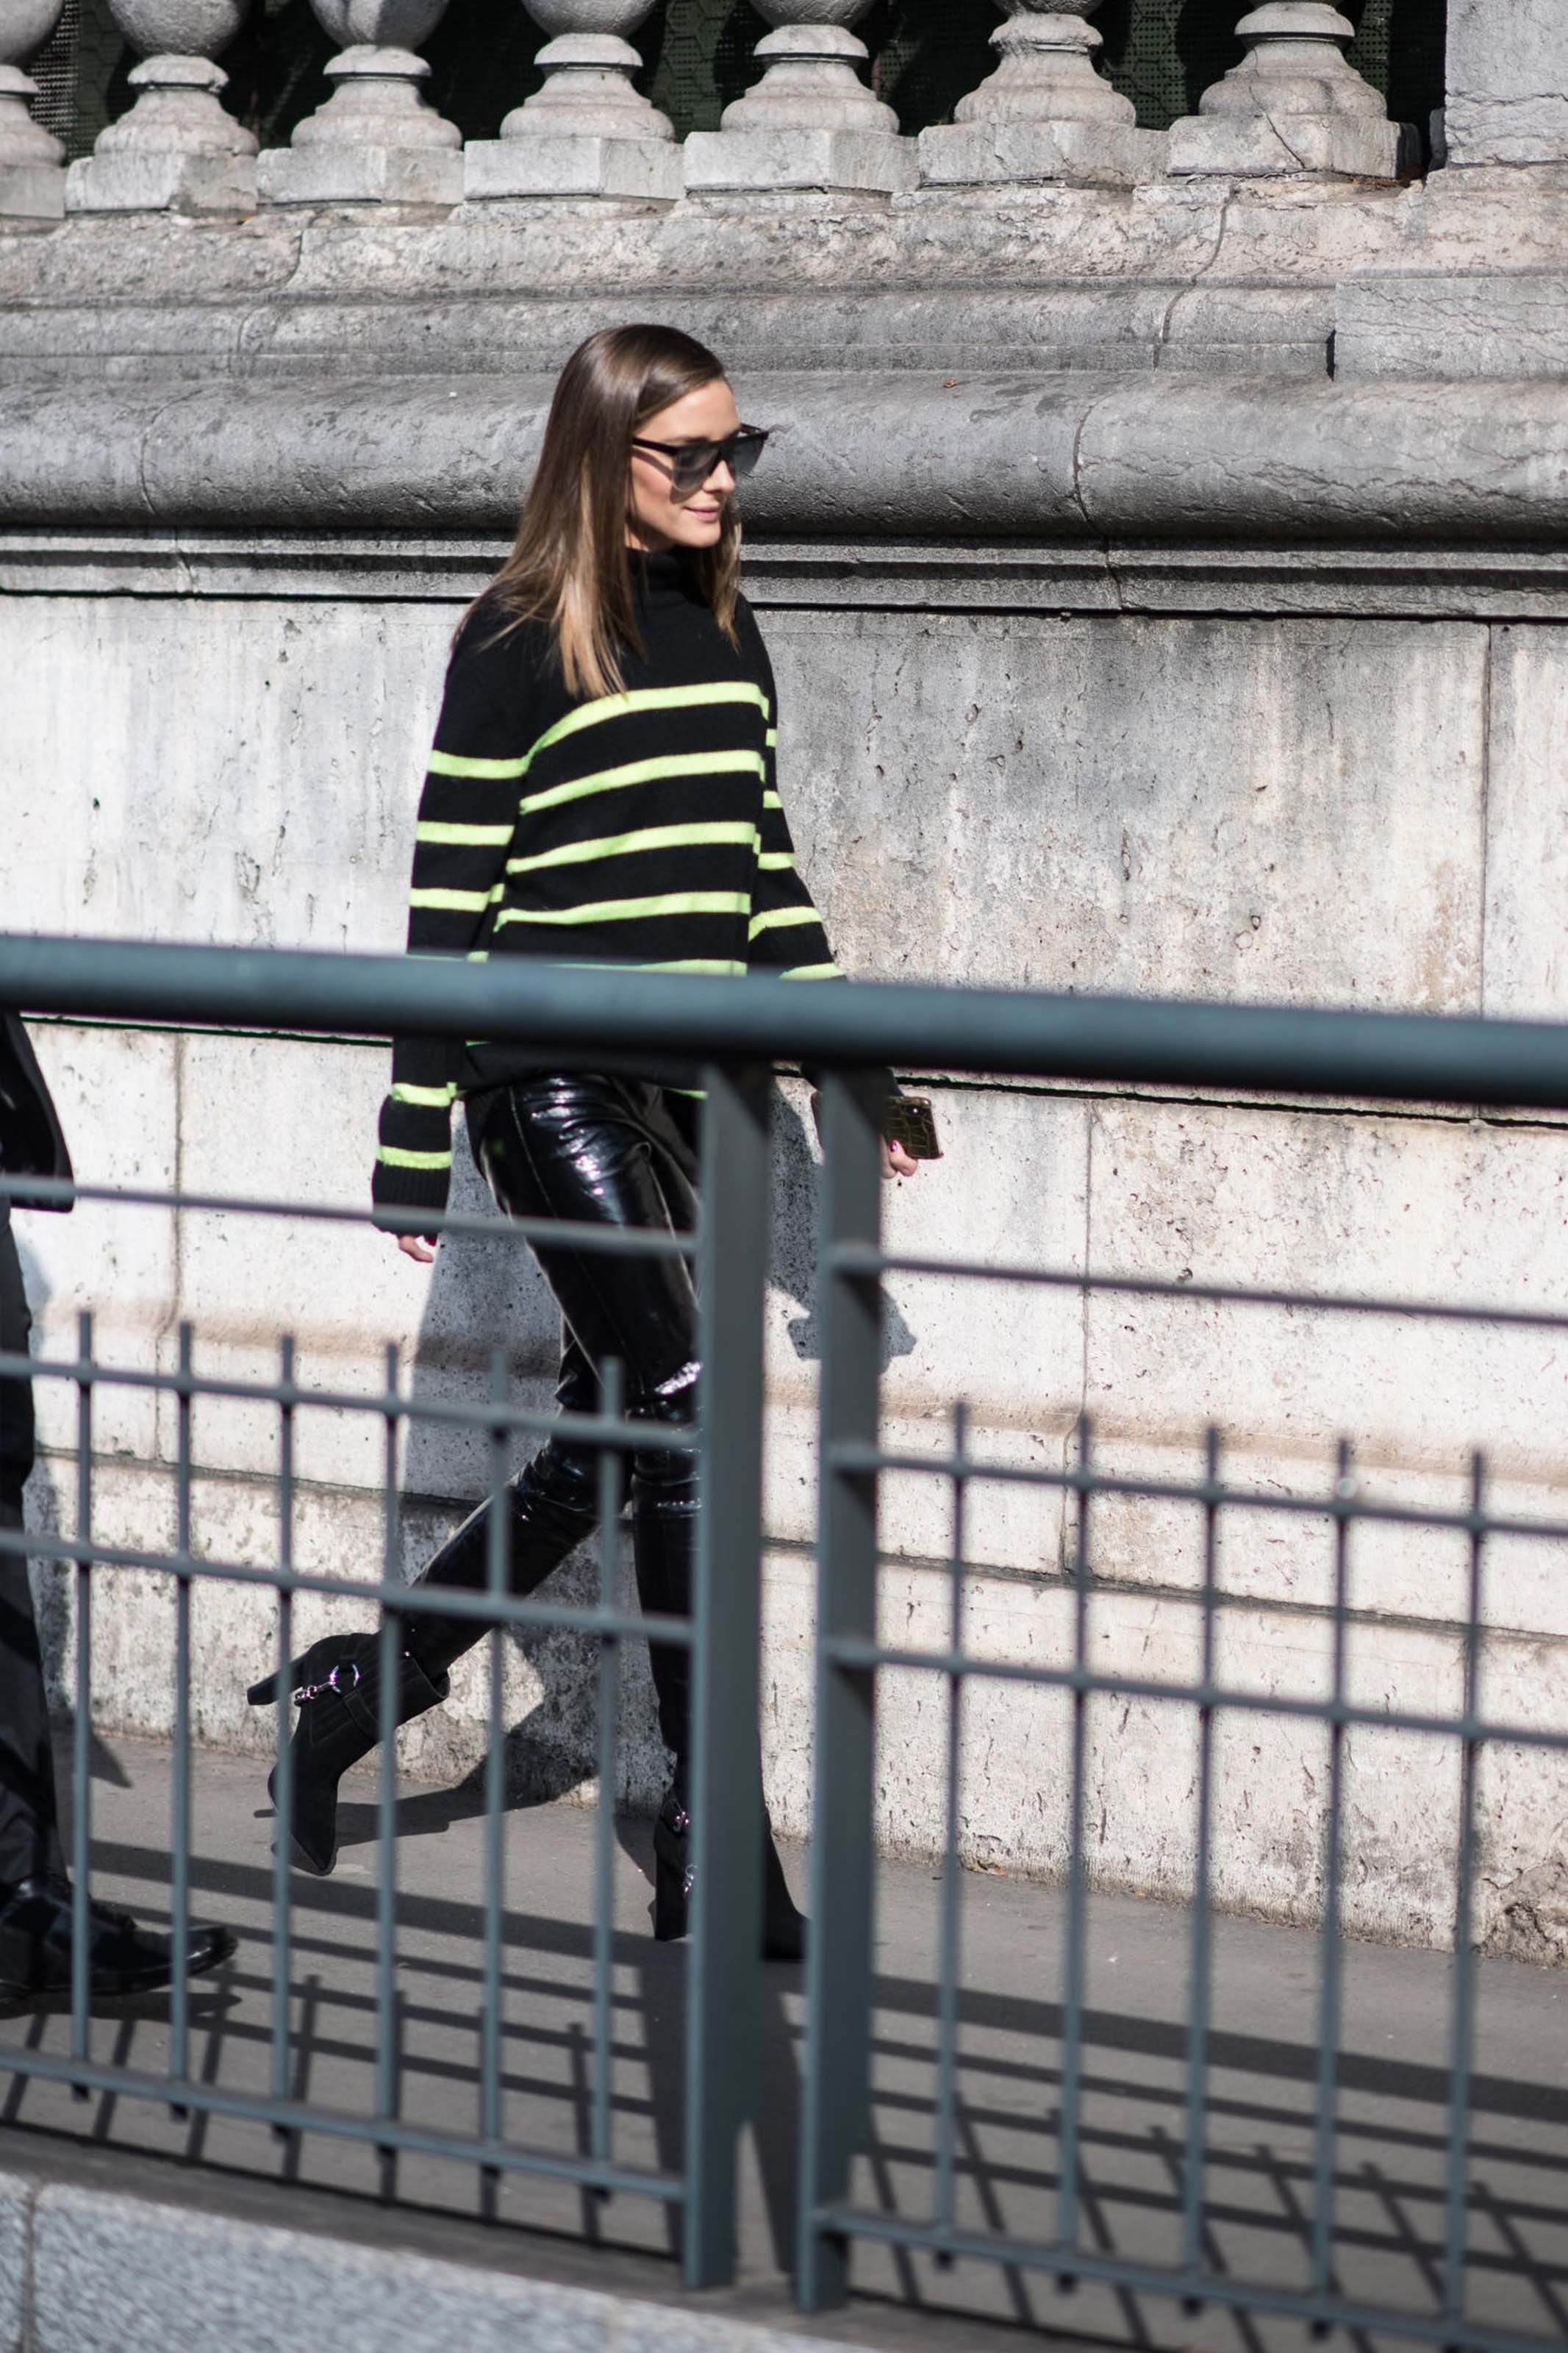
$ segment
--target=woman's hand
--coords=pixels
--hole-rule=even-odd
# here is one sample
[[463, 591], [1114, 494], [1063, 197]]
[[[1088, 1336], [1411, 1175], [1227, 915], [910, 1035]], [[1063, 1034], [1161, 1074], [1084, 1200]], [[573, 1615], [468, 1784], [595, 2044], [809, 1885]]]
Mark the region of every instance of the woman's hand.
[[421, 1264], [432, 1264], [436, 1256], [436, 1246], [433, 1238], [406, 1233], [396, 1236], [396, 1245], [399, 1251]]
[[881, 1174], [885, 1181], [891, 1181], [894, 1177], [912, 1176], [918, 1175], [921, 1164], [909, 1154], [900, 1143], [881, 1142]]

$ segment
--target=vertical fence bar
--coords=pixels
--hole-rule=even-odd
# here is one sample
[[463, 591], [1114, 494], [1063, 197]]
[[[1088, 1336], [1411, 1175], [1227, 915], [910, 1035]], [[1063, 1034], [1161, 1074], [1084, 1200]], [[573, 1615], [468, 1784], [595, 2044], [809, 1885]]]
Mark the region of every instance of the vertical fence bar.
[[759, 1739], [763, 1321], [771, 1206], [768, 1143], [770, 1076], [764, 1070], [708, 1071], [702, 1134], [702, 1217], [699, 1276], [702, 1333], [700, 1474], [702, 1501], [695, 1586], [692, 1668], [694, 1895], [689, 1979], [684, 2274], [691, 2288], [722, 2284], [734, 2276], [737, 2137], [751, 2110], [754, 2071], [762, 1911]]
[[1353, 1504], [1351, 1448], [1347, 1440], [1339, 1443], [1333, 1501], [1335, 1544], [1331, 1710], [1328, 1807], [1324, 1844], [1324, 1887], [1321, 1952], [1321, 1978], [1310, 2284], [1315, 2295], [1327, 2295], [1333, 2284], [1338, 2060], [1342, 1992], [1340, 1876], [1343, 1793], [1343, 1767], [1350, 1525]]
[[[89, 1983], [91, 1765], [91, 1567], [85, 1549], [91, 1545], [93, 1512], [93, 1398], [92, 1377], [93, 1317], [85, 1310], [78, 1318], [78, 1387], [77, 1539], [84, 1553], [77, 1561], [74, 1577], [76, 1642], [72, 1786], [72, 1854], [71, 2053], [74, 2060], [85, 2063], [90, 2058]], [[87, 2086], [77, 2086], [79, 2096], [87, 2097]]]
[[879, 1243], [880, 1229], [879, 1085], [862, 1075], [828, 1074], [822, 1089], [823, 1161], [817, 1280], [822, 1342], [819, 1419], [818, 1652], [805, 2078], [804, 2085], [797, 2295], [803, 2310], [841, 2306], [848, 2294], [849, 2239], [821, 2217], [847, 2198], [856, 2150], [865, 2134], [869, 2110], [874, 1871], [875, 1672], [837, 1664], [826, 1647], [836, 1638], [874, 1639], [876, 1632], [878, 1478], [874, 1472], [838, 1468], [836, 1450], [878, 1440], [882, 1286], [879, 1275], [847, 1271], [837, 1262], [841, 1245]]
[[171, 2076], [174, 2085], [184, 2085], [189, 2078], [189, 1915], [191, 1803], [190, 1726], [192, 1488], [193, 1466], [193, 1326], [184, 1320], [179, 1326], [176, 1587], [173, 1810], [173, 1982], [171, 1991]]
[[[503, 1628], [498, 1619], [485, 1642], [489, 1674], [485, 1802], [486, 1806], [481, 2033], [480, 2139], [488, 2149], [499, 2145], [502, 2133], [502, 1988], [501, 1947], [504, 1893], [505, 1726]], [[498, 1345], [491, 1352], [490, 1398], [499, 1413], [489, 1433], [489, 1512], [487, 1525], [487, 1582], [491, 1599], [502, 1599], [510, 1589], [511, 1538], [508, 1487], [510, 1432], [504, 1414], [509, 1402], [509, 1369], [505, 1348]], [[488, 2218], [493, 2213], [500, 2187], [498, 2168], [480, 2164], [481, 2202]]]
[[[1082, 1681], [1088, 1662], [1090, 1500], [1092, 1475], [1092, 1427], [1086, 1415], [1079, 1423], [1079, 1472], [1074, 1584], [1074, 1660], [1077, 1681], [1073, 1686], [1069, 1782], [1070, 1823], [1065, 1940], [1059, 2175], [1057, 2241], [1065, 2259], [1072, 2257], [1078, 2242], [1082, 2042], [1086, 1969], [1087, 1909], [1084, 1833], [1089, 1696]], [[1069, 2263], [1063, 2267], [1062, 2284], [1075, 2284]]]
[[[1208, 2038], [1212, 2002], [1212, 1824], [1214, 1711], [1206, 1699], [1199, 1704], [1197, 1812], [1190, 1972], [1182, 2267], [1194, 2280], [1203, 2270]], [[1220, 1461], [1218, 1430], [1212, 1427], [1206, 1432], [1205, 1453], [1201, 1688], [1206, 1693], [1215, 1686], [1217, 1585], [1217, 1528]]]
[[1455, 1991], [1452, 2030], [1443, 2298], [1443, 2319], [1462, 2325], [1467, 2299], [1468, 2209], [1468, 2153], [1477, 1993], [1474, 1941], [1474, 1883], [1478, 1770], [1481, 1744], [1473, 1733], [1480, 1714], [1486, 1466], [1479, 1452], [1472, 1458], [1468, 1606], [1465, 1644], [1464, 1722], [1455, 1943]]
[[[375, 2113], [377, 2122], [395, 2122], [399, 2105], [398, 2030], [395, 1972], [396, 1863], [395, 1859], [395, 1740], [402, 1626], [399, 1615], [381, 1601], [378, 1654], [379, 1675], [378, 1877], [376, 1926], [376, 2044]], [[383, 1587], [392, 1587], [401, 1576], [398, 1484], [398, 1443], [401, 1415], [398, 1347], [389, 1343], [384, 1356], [384, 1544]], [[381, 2145], [382, 2194], [391, 2196], [395, 2179], [396, 2154], [391, 2144]]]
[[[600, 1633], [598, 1666], [598, 1804], [595, 1820], [595, 1884], [594, 2079], [591, 2142], [593, 2158], [606, 2166], [613, 2158], [612, 2126], [614, 1889], [614, 1835], [620, 1647], [616, 1635]], [[615, 1607], [621, 1482], [619, 1451], [605, 1445], [598, 1457], [599, 1542], [599, 1607], [607, 1617]], [[616, 1420], [622, 1413], [624, 1383], [619, 1361], [608, 1360], [600, 1370], [600, 1410]]]
[[[272, 1884], [273, 2002], [271, 2068], [272, 2097], [281, 2103], [290, 2092], [291, 1853], [293, 1808], [290, 1668], [293, 1643], [291, 1591], [281, 1584], [278, 1592], [276, 1757], [273, 1780], [275, 1832]], [[292, 1572], [295, 1487], [293, 1388], [295, 1377], [295, 1345], [292, 1335], [282, 1337], [279, 1356], [279, 1567], [285, 1577]]]
[[[938, 2231], [951, 2233], [955, 2224], [955, 2144], [961, 1938], [960, 1820], [963, 1676], [955, 1670], [948, 1674], [949, 1702], [938, 1996], [937, 2144], [934, 2212]], [[954, 1657], [962, 1653], [963, 1632], [963, 1573], [966, 1546], [968, 1409], [961, 1401], [953, 1413], [953, 1533], [950, 1604], [949, 1647]]]

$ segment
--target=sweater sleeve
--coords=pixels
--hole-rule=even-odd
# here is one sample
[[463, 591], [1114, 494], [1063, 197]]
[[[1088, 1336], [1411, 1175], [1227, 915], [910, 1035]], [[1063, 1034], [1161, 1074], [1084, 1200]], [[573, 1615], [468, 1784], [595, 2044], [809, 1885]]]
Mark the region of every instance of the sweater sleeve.
[[[482, 607], [467, 622], [450, 662], [438, 724], [419, 804], [409, 902], [407, 952], [412, 955], [482, 955], [516, 824], [519, 782], [526, 769], [531, 739], [527, 659], [514, 635], [494, 643], [495, 615]], [[391, 1088], [382, 1105], [372, 1191], [375, 1208], [399, 1212], [395, 1223], [405, 1228], [408, 1212], [441, 1213], [448, 1197], [451, 1166], [451, 1108], [456, 1093], [457, 1040], [418, 1037], [394, 1040]]]
[[748, 938], [749, 968], [799, 979], [840, 979], [844, 977], [833, 956], [822, 923], [795, 860], [795, 846], [778, 787], [777, 772], [778, 710], [776, 683], [761, 634], [748, 607], [742, 607], [742, 627], [767, 698], [763, 814], [760, 846]]

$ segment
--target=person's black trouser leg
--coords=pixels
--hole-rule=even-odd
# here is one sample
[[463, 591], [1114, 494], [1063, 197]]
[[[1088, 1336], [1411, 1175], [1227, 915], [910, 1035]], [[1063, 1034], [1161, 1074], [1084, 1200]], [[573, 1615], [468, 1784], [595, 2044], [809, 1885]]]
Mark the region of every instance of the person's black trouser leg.
[[[689, 1141], [675, 1125], [661, 1091], [644, 1082], [563, 1074], [521, 1082], [498, 1093], [481, 1118], [479, 1153], [498, 1204], [512, 1215], [673, 1232], [694, 1229], [696, 1163]], [[598, 1366], [613, 1357], [622, 1366], [627, 1416], [679, 1427], [691, 1419], [699, 1372], [697, 1302], [691, 1268], [679, 1258], [605, 1256], [545, 1246], [536, 1255], [561, 1308], [565, 1328], [559, 1398], [565, 1410], [591, 1411], [597, 1403]], [[593, 1451], [552, 1439], [512, 1483], [509, 1496], [510, 1591], [531, 1592], [598, 1523], [598, 1470]], [[698, 1486], [694, 1457], [655, 1442], [633, 1455], [629, 1478], [639, 1597], [646, 1610], [685, 1616], [690, 1606]], [[683, 1648], [658, 1643], [650, 1648], [663, 1738], [680, 1760], [688, 1748], [689, 1664]], [[425, 1581], [482, 1589], [488, 1580], [488, 1505], [475, 1513], [431, 1564]], [[428, 1674], [437, 1674], [481, 1637], [475, 1620], [419, 1618], [409, 1620], [408, 1648]]]
[[[0, 1886], [64, 1872], [43, 1668], [25, 1553], [0, 1550]], [[23, 1487], [34, 1460], [34, 1419], [30, 1379], [0, 1377], [0, 1528], [9, 1533], [23, 1529]], [[7, 1207], [0, 1203], [0, 1354], [21, 1356], [27, 1352], [31, 1323]]]

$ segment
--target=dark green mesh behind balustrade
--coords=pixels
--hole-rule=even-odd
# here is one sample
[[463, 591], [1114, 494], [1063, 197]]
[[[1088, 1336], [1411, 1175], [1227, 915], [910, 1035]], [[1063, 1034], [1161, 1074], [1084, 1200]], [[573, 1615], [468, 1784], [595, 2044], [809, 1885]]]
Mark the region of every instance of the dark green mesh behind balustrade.
[[[1105, 0], [1097, 16], [1108, 79], [1134, 102], [1142, 123], [1160, 129], [1187, 111], [1242, 53], [1234, 31], [1246, 0]], [[873, 52], [875, 85], [910, 132], [951, 119], [953, 108], [994, 66], [988, 37], [1001, 17], [991, 0], [878, 0], [858, 28]], [[659, 0], [637, 37], [646, 64], [643, 85], [681, 133], [716, 127], [723, 107], [755, 81], [752, 49], [765, 28], [747, 0]], [[544, 37], [519, 0], [454, 0], [428, 47], [430, 99], [471, 138], [495, 136], [503, 114], [539, 85], [533, 58]], [[270, 144], [285, 143], [295, 124], [330, 95], [321, 69], [332, 50], [306, 0], [258, 0], [245, 31], [223, 61], [232, 79], [227, 103]], [[60, 27], [34, 72], [46, 90], [39, 114], [77, 155], [89, 151], [99, 130], [130, 102], [124, 77], [134, 59], [121, 44], [105, 0], [68, 0]], [[1426, 133], [1443, 96], [1446, 0], [1339, 0], [1358, 28], [1351, 61], [1388, 99], [1391, 113]]]

